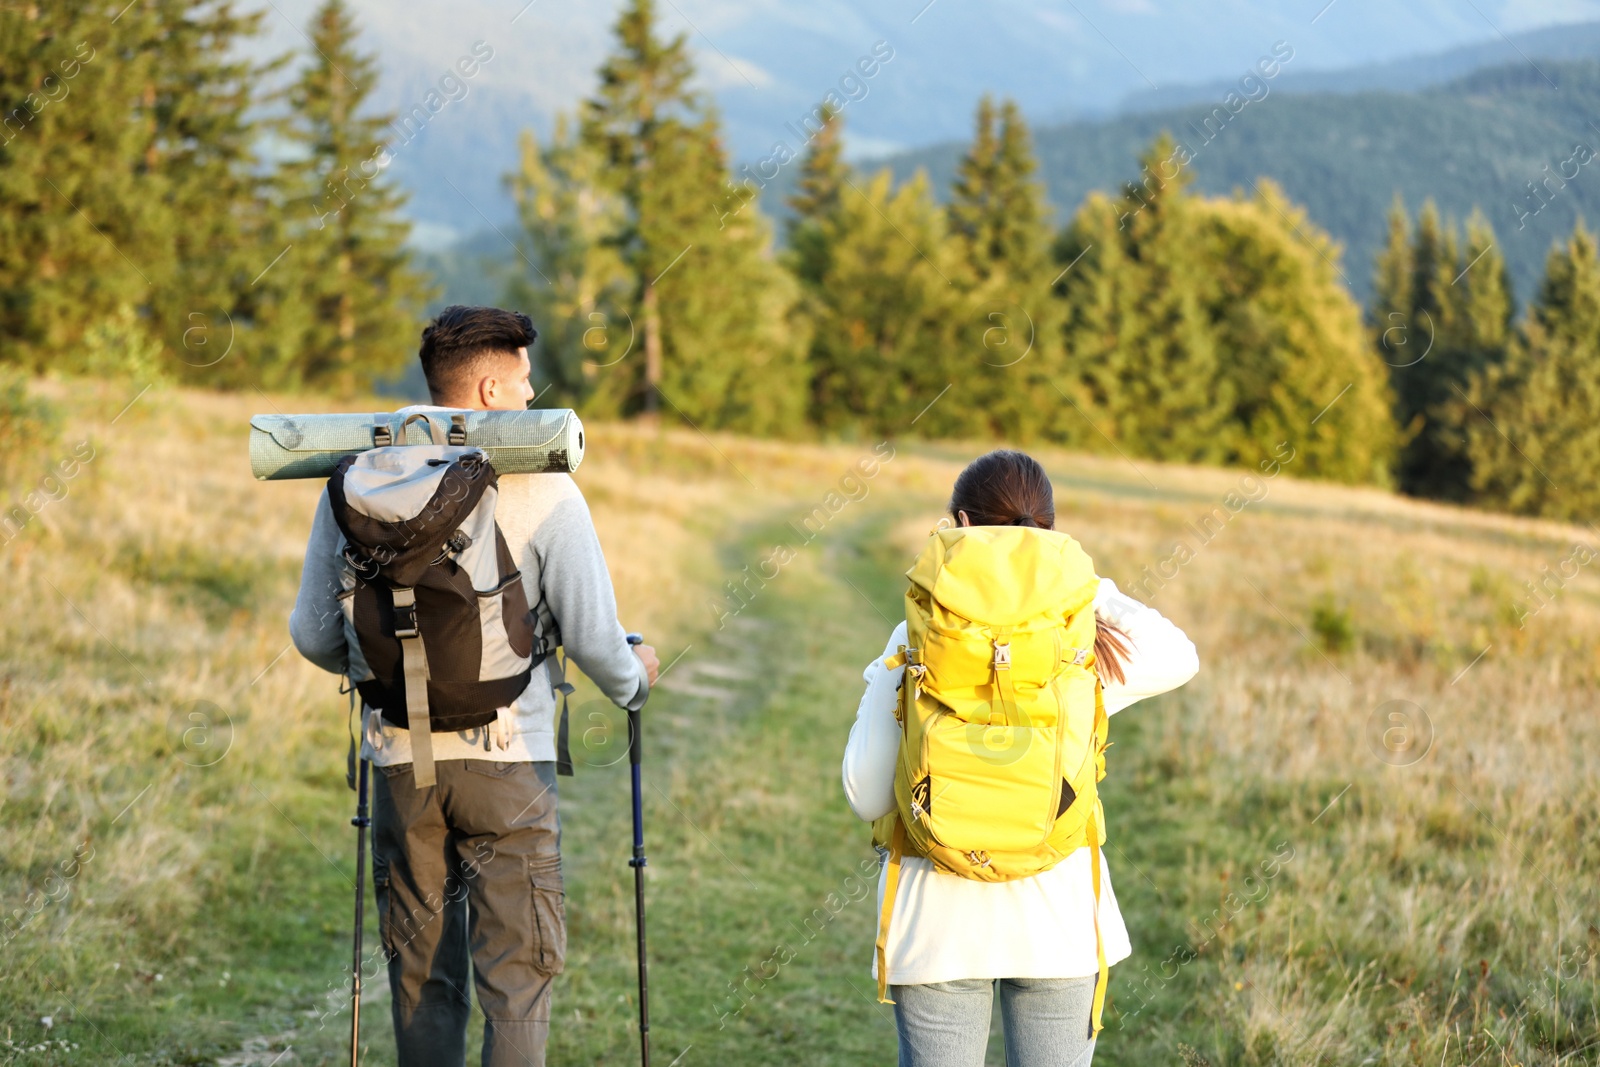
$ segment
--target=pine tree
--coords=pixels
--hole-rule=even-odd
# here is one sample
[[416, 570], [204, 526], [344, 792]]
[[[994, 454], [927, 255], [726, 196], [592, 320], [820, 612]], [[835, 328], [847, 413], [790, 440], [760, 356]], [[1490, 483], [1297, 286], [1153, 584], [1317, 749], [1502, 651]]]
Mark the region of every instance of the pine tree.
[[1469, 395], [1479, 417], [1466, 427], [1474, 488], [1483, 502], [1515, 512], [1589, 522], [1600, 519], [1600, 483], [1594, 477], [1600, 463], [1600, 363], [1600, 264], [1595, 239], [1580, 222], [1566, 245], [1553, 249], [1548, 259], [1545, 279], [1529, 314], [1525, 341], [1513, 345], [1507, 362], [1489, 365], [1472, 385]]
[[1253, 197], [1197, 201], [1192, 207], [1198, 222], [1194, 255], [1207, 265], [1216, 285], [1208, 294], [1207, 316], [1213, 324], [1217, 349], [1228, 354], [1218, 385], [1234, 398], [1225, 438], [1227, 461], [1252, 466], [1283, 442], [1293, 447], [1298, 474], [1351, 483], [1388, 484], [1396, 446], [1387, 373], [1367, 342], [1360, 309], [1343, 286], [1336, 269], [1340, 248], [1271, 182], [1262, 178]]
[[866, 182], [849, 185], [837, 212], [821, 222], [828, 249], [825, 272], [815, 287], [815, 334], [812, 346], [813, 420], [826, 429], [845, 432], [944, 436], [977, 435], [992, 432], [985, 406], [975, 402], [968, 384], [974, 362], [972, 327], [979, 319], [965, 285], [964, 266], [954, 243], [947, 238], [945, 213], [934, 201], [925, 175], [921, 172], [897, 191], [884, 170]]
[[1120, 207], [1105, 193], [1091, 192], [1057, 240], [1054, 256], [1061, 269], [1055, 290], [1063, 310], [1062, 336], [1067, 356], [1066, 373], [1053, 383], [1062, 404], [1050, 427], [1049, 438], [1094, 451], [1114, 446], [1119, 424], [1136, 438], [1138, 413], [1125, 410], [1120, 382], [1126, 356], [1139, 346], [1143, 328], [1138, 312], [1141, 288], [1118, 226]]
[[155, 58], [125, 45], [126, 27], [108, 22], [101, 7], [86, 0], [64, 0], [48, 5], [0, 5], [0, 243], [0, 359], [34, 369], [74, 370], [76, 349], [97, 317], [127, 310], [133, 328], [145, 332], [144, 318], [133, 312], [147, 306], [153, 278], [167, 268], [166, 238], [150, 205], [139, 206], [152, 184], [133, 172], [145, 134], [131, 122], [136, 103], [128, 87], [141, 82]]
[[659, 387], [662, 397], [677, 413], [695, 425], [769, 435], [794, 433], [803, 422], [806, 397], [804, 354], [809, 340], [795, 313], [799, 286], [772, 254], [772, 227], [754, 197], [735, 215], [708, 210], [708, 201], [728, 180], [729, 168], [716, 114], [708, 114], [684, 136], [665, 143], [657, 174], [673, 177], [656, 185], [642, 206], [643, 228], [656, 248], [682, 240], [677, 262], [669, 262], [654, 281], [642, 275], [638, 281], [658, 294], [664, 357]]
[[1491, 227], [1479, 211], [1468, 221], [1463, 251], [1454, 225], [1442, 224], [1433, 202], [1424, 203], [1414, 234], [1410, 235], [1399, 199], [1391, 216], [1389, 242], [1376, 263], [1372, 323], [1377, 351], [1389, 367], [1402, 443], [1397, 463], [1399, 487], [1410, 494], [1460, 501], [1471, 498], [1473, 478], [1466, 436], [1474, 416], [1465, 400], [1469, 382], [1506, 357], [1512, 311], [1509, 275]]
[[[130, 43], [153, 58], [139, 83], [138, 122], [147, 131], [136, 171], [149, 181], [152, 195], [146, 203], [165, 233], [166, 265], [153, 272], [149, 311], [153, 330], [178, 359], [174, 367], [193, 367], [185, 376], [209, 384], [248, 379], [249, 328], [256, 317], [260, 293], [250, 283], [277, 251], [268, 249], [270, 191], [258, 153], [264, 128], [254, 115], [264, 77], [280, 64], [258, 64], [245, 55], [244, 43], [262, 31], [264, 11], [242, 12], [234, 0], [141, 0], [118, 20]], [[207, 365], [224, 350], [231, 335], [236, 350], [228, 364]], [[192, 337], [206, 337], [205, 344], [190, 344]]]
[[615, 27], [618, 49], [601, 66], [599, 94], [584, 105], [583, 140], [602, 156], [613, 188], [629, 207], [631, 218], [618, 239], [626, 262], [639, 281], [638, 302], [644, 359], [641, 393], [643, 411], [658, 411], [664, 349], [658, 280], [687, 246], [675, 243], [674, 222], [663, 217], [679, 207], [674, 174], [664, 166], [662, 156], [680, 148], [699, 116], [701, 104], [688, 87], [693, 71], [683, 34], [665, 42], [656, 35], [656, 12], [653, 0], [633, 0], [622, 12]]
[[402, 367], [416, 343], [415, 315], [430, 296], [430, 286], [413, 268], [405, 245], [410, 227], [400, 213], [407, 197], [383, 175], [391, 160], [383, 133], [390, 116], [368, 114], [363, 107], [376, 81], [376, 62], [356, 48], [358, 32], [352, 12], [342, 0], [327, 0], [314, 16], [309, 32], [313, 54], [289, 95], [293, 115], [286, 131], [301, 155], [286, 164], [280, 177], [287, 196], [287, 255], [273, 267], [273, 289], [279, 294], [277, 376], [282, 382], [324, 383], [345, 389], [370, 387], [374, 376], [392, 373]]
[[1273, 182], [1262, 180], [1250, 197], [1207, 199], [1190, 195], [1182, 150], [1164, 137], [1141, 157], [1142, 181], [1127, 184], [1119, 200], [1091, 193], [1056, 246], [1071, 373], [1061, 381], [1063, 439], [1080, 446], [1168, 460], [1256, 464], [1283, 442], [1294, 448], [1300, 472], [1332, 480], [1387, 484], [1395, 446], [1386, 377], [1367, 345], [1358, 308], [1341, 285], [1336, 267], [1339, 249]]
[[803, 285], [814, 285], [825, 272], [827, 247], [823, 238], [825, 221], [837, 214], [850, 171], [842, 157], [842, 117], [829, 104], [824, 103], [817, 108], [821, 126], [812, 136], [802, 159], [794, 193], [786, 201], [792, 212], [787, 222], [787, 241], [791, 269]]
[[587, 415], [616, 416], [623, 407], [625, 378], [606, 372], [626, 358], [637, 339], [626, 312], [633, 285], [614, 242], [625, 221], [622, 201], [601, 185], [600, 160], [578, 138], [565, 116], [559, 116], [552, 144], [541, 150], [533, 131], [524, 131], [520, 145], [520, 168], [506, 180], [518, 209], [526, 252], [512, 266], [522, 268], [508, 283], [507, 303], [528, 310], [541, 334], [531, 354], [541, 406], [577, 406]]
[[996, 115], [992, 97], [986, 93], [979, 101], [976, 114], [974, 137], [958, 164], [949, 208], [950, 230], [952, 237], [961, 242], [968, 260], [986, 277], [994, 261], [1000, 258], [994, 235], [998, 206], [995, 201], [998, 173], [999, 139], [996, 128]]
[[[251, 267], [265, 264], [259, 254], [267, 204], [256, 151], [261, 129], [249, 113], [267, 66], [240, 57], [242, 41], [260, 30], [261, 14], [241, 14], [230, 0], [137, 0], [111, 18], [98, 6], [67, 0], [61, 4], [9, 6], [0, 11], [4, 56], [0, 69], [0, 98], [6, 105], [0, 176], [5, 228], [0, 275], [7, 294], [4, 330], [11, 359], [78, 370], [81, 340], [92, 330], [112, 330], [112, 350], [144, 351], [158, 345], [174, 356], [168, 367], [201, 361], [185, 350], [198, 320], [219, 332], [248, 328], [252, 314]], [[141, 373], [162, 373], [161, 366], [141, 366]]]
[[1015, 102], [1008, 99], [997, 112], [990, 97], [984, 96], [978, 108], [974, 139], [958, 166], [950, 207], [952, 233], [966, 246], [967, 258], [982, 278], [1001, 271], [1010, 275], [1014, 282], [1044, 285], [1035, 275], [1045, 272], [1049, 261], [1050, 211], [1035, 175], [1038, 169], [1027, 127]]
[[1390, 367], [1400, 367], [1422, 358], [1432, 342], [1432, 330], [1419, 332], [1412, 321], [1413, 303], [1413, 268], [1410, 223], [1402, 198], [1397, 192], [1389, 214], [1387, 240], [1375, 263], [1371, 316], [1380, 358]]
[[[1065, 244], [1088, 250], [1064, 286], [1068, 307], [1068, 356], [1079, 380], [1078, 387], [1094, 399], [1099, 417], [1091, 416], [1097, 440], [1102, 434], [1128, 453], [1179, 461], [1218, 462], [1228, 455], [1226, 427], [1234, 406], [1231, 383], [1222, 372], [1222, 359], [1206, 309], [1217, 266], [1197, 253], [1196, 213], [1186, 188], [1192, 178], [1186, 167], [1171, 165], [1177, 149], [1165, 133], [1140, 157], [1142, 180], [1126, 183], [1119, 203], [1092, 196], [1081, 209]], [[1077, 305], [1085, 297], [1096, 303], [1091, 309]]]
[[[729, 170], [718, 118], [688, 87], [693, 74], [683, 35], [664, 42], [657, 35], [653, 0], [633, 0], [620, 15], [616, 28], [618, 47], [601, 68], [600, 92], [583, 106], [582, 141], [601, 158], [607, 187], [619, 197], [627, 214], [615, 241], [634, 284], [633, 313], [643, 347], [643, 373], [634, 380], [640, 408], [653, 414], [663, 400], [693, 424], [771, 433], [793, 431], [804, 411], [804, 337], [792, 333], [795, 284], [772, 256], [770, 225], [760, 212], [755, 189], [736, 187], [739, 202], [728, 208]], [[629, 374], [637, 360], [619, 365]]]
[[979, 314], [966, 348], [974, 355], [964, 382], [969, 402], [984, 406], [996, 434], [1022, 442], [1043, 436], [1062, 439], [1061, 397], [1056, 381], [1064, 376], [1063, 306], [1050, 290], [1057, 272], [1050, 261], [1050, 210], [1038, 181], [1030, 134], [1015, 102], [1007, 100], [998, 110], [986, 95], [977, 108], [974, 137], [959, 166], [949, 207], [950, 229], [970, 273], [972, 302]]

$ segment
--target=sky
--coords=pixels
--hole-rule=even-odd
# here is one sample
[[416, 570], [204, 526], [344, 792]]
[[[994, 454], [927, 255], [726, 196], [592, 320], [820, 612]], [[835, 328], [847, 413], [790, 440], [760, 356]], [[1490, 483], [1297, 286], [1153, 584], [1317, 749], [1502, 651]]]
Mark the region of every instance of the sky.
[[[1294, 71], [1336, 69], [1440, 51], [1554, 24], [1600, 19], [1600, 0], [1218, 0], [1206, 3], [1134, 0], [659, 0], [664, 31], [685, 35], [699, 71], [699, 85], [720, 109], [733, 157], [750, 162], [796, 140], [792, 126], [831, 89], [844, 100], [848, 150], [857, 159], [967, 136], [975, 103], [984, 91], [1015, 98], [1035, 124], [1112, 114], [1130, 93], [1236, 77], [1274, 50], [1292, 49]], [[412, 209], [426, 244], [475, 227], [474, 218], [505, 219], [510, 205], [498, 180], [514, 159], [517, 133], [526, 126], [547, 135], [558, 113], [571, 111], [593, 88], [595, 71], [607, 51], [620, 2], [559, 3], [554, 0], [351, 0], [367, 50], [378, 52], [381, 75], [373, 96], [376, 107], [404, 113], [415, 107], [465, 56], [491, 54], [458, 88], [420, 134], [396, 151], [398, 179], [416, 191]], [[304, 32], [317, 0], [266, 0], [267, 33], [253, 48], [264, 55], [309, 48]]]

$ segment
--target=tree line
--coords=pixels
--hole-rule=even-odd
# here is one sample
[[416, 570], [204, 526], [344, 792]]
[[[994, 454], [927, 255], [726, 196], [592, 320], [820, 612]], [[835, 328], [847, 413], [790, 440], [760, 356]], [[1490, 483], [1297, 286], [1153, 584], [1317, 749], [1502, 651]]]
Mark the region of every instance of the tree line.
[[307, 59], [288, 81], [279, 76], [296, 56], [253, 62], [238, 46], [260, 32], [264, 12], [244, 12], [231, 0], [135, 0], [124, 5], [83, 0], [53, 0], [48, 4], [0, 4], [0, 349], [0, 361], [34, 371], [137, 374], [226, 387], [367, 387], [415, 343], [414, 311], [431, 293], [430, 283], [410, 265], [402, 195], [381, 173], [387, 163], [385, 119], [363, 109], [377, 76], [374, 61], [356, 50], [352, 13], [341, 0], [329, 0], [307, 26]]
[[[1252, 465], [1287, 441], [1305, 475], [1534, 514], [1583, 519], [1597, 510], [1600, 272], [1594, 238], [1581, 226], [1550, 256], [1541, 290], [1519, 319], [1494, 234], [1480, 214], [1459, 229], [1427, 204], [1414, 219], [1396, 202], [1369, 309], [1354, 302], [1338, 245], [1270, 180], [1253, 181], [1226, 197], [1197, 196], [1183, 146], [1158, 138], [1120, 190], [1091, 193], [1066, 220], [1055, 219], [1040, 182], [1030, 131], [1014, 102], [980, 101], [972, 139], [943, 198], [922, 174], [902, 183], [852, 166], [843, 157], [843, 116], [825, 101], [799, 126], [805, 145], [766, 160], [797, 170], [781, 240], [753, 179], [733, 176], [716, 108], [697, 88], [685, 37], [663, 35], [652, 0], [632, 0], [622, 11], [595, 90], [542, 141], [525, 131], [517, 169], [505, 179], [521, 224], [504, 301], [532, 313], [542, 332], [533, 354], [541, 401], [601, 417], [653, 417], [760, 435], [913, 435], [1051, 443], [1130, 458]], [[32, 369], [89, 372], [167, 367], [177, 378], [230, 387], [358, 389], [409, 361], [427, 285], [406, 256], [402, 195], [386, 177], [385, 119], [363, 106], [375, 71], [340, 0], [323, 5], [308, 31], [314, 46], [286, 90], [261, 88], [289, 59], [251, 65], [234, 47], [258, 22], [223, 0], [137, 0], [118, 18], [83, 0], [0, 11], [0, 88], [9, 107], [0, 131], [0, 359]], [[226, 339], [240, 355], [212, 363]]]

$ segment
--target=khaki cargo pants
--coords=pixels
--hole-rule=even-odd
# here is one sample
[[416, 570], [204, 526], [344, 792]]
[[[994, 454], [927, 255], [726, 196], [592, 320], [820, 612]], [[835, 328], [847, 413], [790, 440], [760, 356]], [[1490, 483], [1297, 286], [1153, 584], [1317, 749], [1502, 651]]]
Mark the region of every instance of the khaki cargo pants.
[[469, 962], [484, 1017], [483, 1067], [544, 1067], [553, 977], [564, 968], [566, 933], [554, 762], [498, 762], [479, 760], [438, 761], [436, 786], [417, 791], [409, 764], [374, 768], [373, 825], [373, 879], [383, 947], [387, 957], [399, 1067], [465, 1067], [466, 1028], [470, 1019]]

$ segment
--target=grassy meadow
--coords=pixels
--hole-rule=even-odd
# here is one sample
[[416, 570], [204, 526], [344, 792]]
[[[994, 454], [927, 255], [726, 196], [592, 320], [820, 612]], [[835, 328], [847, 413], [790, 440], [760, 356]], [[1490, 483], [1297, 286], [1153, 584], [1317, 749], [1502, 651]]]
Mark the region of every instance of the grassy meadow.
[[[1113, 970], [1100, 1064], [1579, 1064], [1600, 1062], [1600, 728], [1600, 582], [1587, 564], [1531, 616], [1524, 583], [1558, 572], [1591, 529], [1507, 518], [1295, 480], [1292, 460], [1274, 477], [1039, 451], [1057, 486], [1058, 518], [1111, 577], [1180, 624], [1200, 648], [1201, 672], [1187, 687], [1114, 717], [1106, 792], [1110, 865], [1136, 953]], [[0, 547], [7, 610], [0, 617], [0, 1064], [338, 1064], [345, 1056], [354, 845], [345, 775], [346, 707], [336, 683], [288, 649], [287, 622], [318, 484], [253, 482], [245, 453], [252, 411], [330, 409], [304, 397], [211, 394], [104, 383], [41, 384], [64, 421], [6, 467], [8, 507], [39, 489], [45, 466], [78, 459], [21, 531]], [[899, 616], [904, 571], [974, 447], [897, 442], [887, 463], [871, 441], [808, 446], [628, 425], [590, 425], [590, 453], [579, 473], [612, 568], [624, 624], [647, 634], [668, 670], [646, 709], [651, 988], [656, 1062], [681, 1066], [892, 1064], [893, 1019], [871, 994], [871, 847], [841, 796], [838, 763], [861, 691], [860, 673]], [[571, 953], [556, 993], [551, 1064], [636, 1063], [628, 786], [619, 721], [584, 683], [573, 706], [579, 775], [561, 782]], [[365, 1063], [394, 1062], [382, 975], [368, 985]]]

